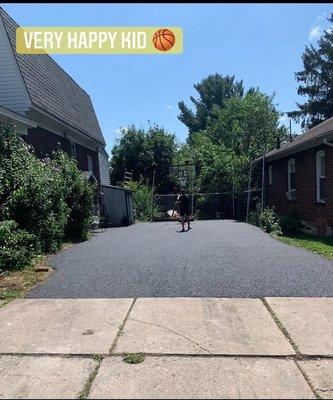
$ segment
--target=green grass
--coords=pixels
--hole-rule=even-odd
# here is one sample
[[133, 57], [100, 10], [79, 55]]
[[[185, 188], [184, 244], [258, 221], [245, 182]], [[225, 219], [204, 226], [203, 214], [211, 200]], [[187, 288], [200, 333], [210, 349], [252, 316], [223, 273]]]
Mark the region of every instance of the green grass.
[[23, 296], [23, 291], [18, 289], [14, 290], [5, 290], [1, 291], [1, 300], [11, 300], [19, 298]]
[[328, 259], [333, 260], [333, 237], [319, 237], [306, 234], [294, 234], [296, 235], [291, 235], [277, 236], [277, 238], [283, 242], [293, 246], [299, 247], [309, 251], [313, 252], [322, 256]]
[[127, 354], [123, 357], [123, 361], [129, 364], [137, 364], [141, 363], [145, 360], [145, 356], [142, 354]]

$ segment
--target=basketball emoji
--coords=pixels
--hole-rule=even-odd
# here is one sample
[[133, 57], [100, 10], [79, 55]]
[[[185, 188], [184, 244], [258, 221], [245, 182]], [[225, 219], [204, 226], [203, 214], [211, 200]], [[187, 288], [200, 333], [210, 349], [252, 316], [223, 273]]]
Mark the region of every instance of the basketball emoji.
[[160, 51], [168, 51], [174, 46], [175, 42], [175, 36], [173, 32], [168, 29], [160, 29], [155, 32], [155, 33], [153, 37], [153, 43], [156, 49]]

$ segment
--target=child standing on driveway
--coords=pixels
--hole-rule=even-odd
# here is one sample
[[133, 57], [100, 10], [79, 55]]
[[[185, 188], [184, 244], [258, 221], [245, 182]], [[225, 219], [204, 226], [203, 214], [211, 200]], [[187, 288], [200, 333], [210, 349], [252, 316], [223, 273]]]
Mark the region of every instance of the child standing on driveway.
[[188, 224], [188, 230], [190, 230], [190, 209], [189, 198], [186, 194], [186, 193], [185, 189], [181, 189], [181, 194], [178, 198], [177, 203], [178, 203], [181, 220], [182, 226], [182, 232], [186, 232], [184, 227], [185, 223], [186, 220]]

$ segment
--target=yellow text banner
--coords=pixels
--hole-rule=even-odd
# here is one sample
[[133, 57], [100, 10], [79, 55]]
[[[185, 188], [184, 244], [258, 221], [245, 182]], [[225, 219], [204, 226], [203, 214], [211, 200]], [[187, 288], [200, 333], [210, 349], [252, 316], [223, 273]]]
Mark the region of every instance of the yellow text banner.
[[179, 27], [21, 27], [16, 29], [16, 51], [20, 54], [42, 54], [46, 53], [51, 54], [180, 54], [183, 50], [183, 30]]

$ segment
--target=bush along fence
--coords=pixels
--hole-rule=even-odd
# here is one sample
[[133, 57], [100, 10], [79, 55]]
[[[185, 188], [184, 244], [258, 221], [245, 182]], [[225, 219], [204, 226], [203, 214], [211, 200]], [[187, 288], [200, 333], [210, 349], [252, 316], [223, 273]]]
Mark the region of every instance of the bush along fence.
[[96, 188], [86, 179], [78, 168], [74, 159], [61, 151], [55, 151], [49, 159], [40, 160], [33, 154], [33, 150], [15, 133], [15, 126], [8, 124], [0, 123], [0, 270], [7, 270], [16, 269], [29, 265], [34, 256], [41, 253], [50, 253], [58, 250], [65, 238], [86, 240], [92, 219], [94, 204], [94, 193]]

